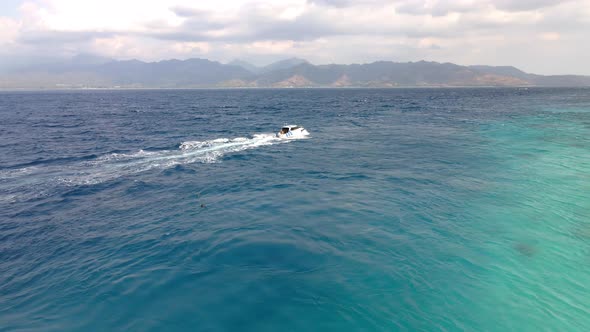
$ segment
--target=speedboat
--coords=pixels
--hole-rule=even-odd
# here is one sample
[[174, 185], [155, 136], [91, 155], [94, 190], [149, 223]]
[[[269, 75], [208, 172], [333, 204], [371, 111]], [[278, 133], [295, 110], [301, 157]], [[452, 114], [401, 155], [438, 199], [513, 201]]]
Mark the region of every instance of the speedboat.
[[276, 137], [281, 138], [289, 139], [302, 138], [309, 135], [309, 133], [305, 128], [295, 125], [286, 125], [281, 128], [281, 129], [276, 135]]

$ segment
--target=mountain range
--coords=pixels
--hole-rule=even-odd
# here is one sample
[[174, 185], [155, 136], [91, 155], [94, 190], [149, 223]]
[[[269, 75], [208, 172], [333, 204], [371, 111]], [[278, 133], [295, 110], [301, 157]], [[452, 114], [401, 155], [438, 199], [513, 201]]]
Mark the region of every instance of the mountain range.
[[68, 60], [11, 70], [0, 74], [0, 88], [196, 88], [219, 87], [398, 87], [427, 86], [438, 87], [471, 86], [590, 86], [590, 76], [566, 75], [545, 76], [527, 73], [510, 66], [463, 66], [454, 64], [422, 61], [400, 63], [402, 62], [381, 61], [365, 64], [349, 64], [314, 65], [303, 59], [293, 58], [280, 61], [264, 67], [258, 67], [243, 61], [236, 60], [226, 64], [204, 59], [170, 60], [155, 62], [145, 62], [137, 60], [128, 60], [122, 61], [90, 55], [78, 55]]

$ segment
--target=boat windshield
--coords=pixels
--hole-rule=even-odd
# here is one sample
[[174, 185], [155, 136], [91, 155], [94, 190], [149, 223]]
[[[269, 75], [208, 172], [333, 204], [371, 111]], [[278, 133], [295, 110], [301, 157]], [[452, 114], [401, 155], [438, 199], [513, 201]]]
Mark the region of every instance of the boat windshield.
[[289, 132], [289, 128], [288, 127], [284, 127], [281, 129], [281, 133], [284, 134], [288, 132]]

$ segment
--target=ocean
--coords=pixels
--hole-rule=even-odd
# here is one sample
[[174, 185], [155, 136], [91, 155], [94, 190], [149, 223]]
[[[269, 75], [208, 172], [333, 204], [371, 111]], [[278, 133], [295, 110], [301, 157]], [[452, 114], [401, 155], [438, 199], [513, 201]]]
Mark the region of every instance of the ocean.
[[[590, 331], [590, 89], [562, 88], [422, 88], [418, 89], [287, 89], [12, 91], [0, 92], [0, 331]], [[307, 139], [281, 140], [271, 137], [285, 122], [304, 126], [312, 135]]]

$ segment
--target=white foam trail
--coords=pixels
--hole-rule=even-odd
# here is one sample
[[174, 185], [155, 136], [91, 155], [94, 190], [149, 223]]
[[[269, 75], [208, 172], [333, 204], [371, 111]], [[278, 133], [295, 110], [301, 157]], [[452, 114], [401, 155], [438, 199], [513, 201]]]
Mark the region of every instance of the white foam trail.
[[217, 162], [226, 154], [273, 144], [286, 143], [290, 141], [276, 138], [273, 134], [256, 134], [249, 138], [244, 137], [232, 138], [221, 138], [203, 141], [190, 141], [182, 142], [177, 149], [160, 151], [146, 151], [142, 150], [132, 153], [114, 153], [102, 156], [96, 159], [69, 165], [56, 165], [28, 167], [0, 172], [0, 187], [3, 191], [0, 195], [0, 201], [10, 202], [42, 196], [49, 194], [61, 186], [73, 186], [97, 184], [123, 176], [137, 173], [153, 169], [163, 169], [179, 165], [197, 163], [212, 163]]

